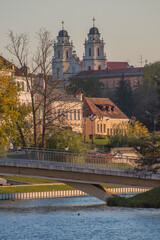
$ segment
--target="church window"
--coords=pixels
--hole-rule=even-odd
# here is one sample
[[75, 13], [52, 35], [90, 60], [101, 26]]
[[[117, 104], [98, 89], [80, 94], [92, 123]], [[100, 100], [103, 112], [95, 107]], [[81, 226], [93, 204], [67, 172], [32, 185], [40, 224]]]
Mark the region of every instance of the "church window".
[[99, 64], [98, 69], [99, 70], [101, 70], [101, 66]]
[[60, 51], [58, 51], [58, 59], [60, 59]]
[[100, 49], [98, 47], [97, 51], [97, 55], [100, 56]]
[[60, 68], [58, 68], [57, 71], [57, 79], [61, 78], [60, 77]]
[[91, 66], [90, 67], [89, 65], [88, 70], [91, 71]]
[[69, 57], [69, 53], [70, 52], [66, 51], [66, 59], [70, 58]]
[[89, 56], [91, 56], [91, 48], [89, 48]]

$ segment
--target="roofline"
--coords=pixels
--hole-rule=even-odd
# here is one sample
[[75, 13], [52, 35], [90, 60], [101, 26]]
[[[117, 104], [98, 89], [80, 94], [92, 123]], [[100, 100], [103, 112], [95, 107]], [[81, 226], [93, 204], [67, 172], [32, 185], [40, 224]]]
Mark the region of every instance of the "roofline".
[[74, 77], [81, 78], [85, 78], [83, 77], [87, 78], [91, 77], [96, 78], [108, 78], [121, 77], [122, 75], [123, 74], [125, 76], [129, 76], [127, 77], [132, 76], [138, 76], [136, 75], [141, 76], [145, 73], [141, 72], [137, 72], [139, 73], [124, 73], [112, 74], [105, 74], [99, 75], [101, 74], [94, 75], [90, 74], [92, 75], [79, 75], [81, 76], [77, 75], [74, 75]]
[[88, 106], [92, 113], [93, 115], [94, 113], [89, 104], [85, 96], [84, 99], [86, 102]]

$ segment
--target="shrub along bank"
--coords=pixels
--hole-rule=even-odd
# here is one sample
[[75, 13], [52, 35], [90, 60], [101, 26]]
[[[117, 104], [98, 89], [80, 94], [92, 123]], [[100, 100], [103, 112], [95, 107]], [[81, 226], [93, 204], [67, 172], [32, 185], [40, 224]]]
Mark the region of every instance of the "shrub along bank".
[[107, 201], [107, 205], [110, 206], [127, 207], [134, 207], [151, 208], [160, 208], [160, 187], [157, 187], [153, 189], [143, 193], [135, 195], [135, 196], [128, 198], [116, 196], [116, 197], [109, 198]]

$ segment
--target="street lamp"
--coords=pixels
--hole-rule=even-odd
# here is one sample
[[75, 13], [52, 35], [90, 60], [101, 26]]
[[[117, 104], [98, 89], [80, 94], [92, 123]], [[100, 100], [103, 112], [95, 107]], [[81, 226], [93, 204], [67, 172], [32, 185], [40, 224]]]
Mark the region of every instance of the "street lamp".
[[93, 146], [93, 123], [96, 118], [97, 117], [93, 114], [92, 113], [89, 117], [90, 121], [92, 122], [91, 126], [92, 132], [92, 148]]

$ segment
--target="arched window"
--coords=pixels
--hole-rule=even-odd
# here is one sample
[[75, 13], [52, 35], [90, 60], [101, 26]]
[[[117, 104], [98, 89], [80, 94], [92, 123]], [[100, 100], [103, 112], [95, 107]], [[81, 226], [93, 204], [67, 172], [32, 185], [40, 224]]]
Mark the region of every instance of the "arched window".
[[66, 54], [66, 59], [70, 58], [69, 57], [69, 53], [67, 49]]
[[91, 66], [90, 67], [89, 65], [88, 70], [91, 71]]
[[57, 68], [57, 79], [61, 78], [60, 77], [60, 68]]
[[91, 48], [89, 48], [89, 56], [91, 56]]
[[99, 70], [101, 70], [101, 66], [99, 64], [98, 69]]
[[58, 59], [60, 59], [60, 51], [58, 51]]
[[97, 56], [100, 56], [100, 50], [101, 49], [97, 48]]

